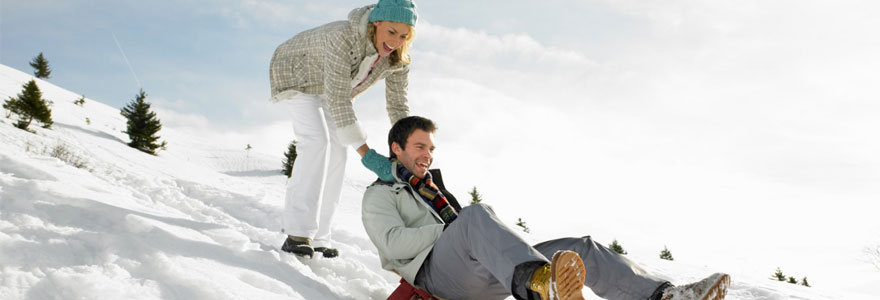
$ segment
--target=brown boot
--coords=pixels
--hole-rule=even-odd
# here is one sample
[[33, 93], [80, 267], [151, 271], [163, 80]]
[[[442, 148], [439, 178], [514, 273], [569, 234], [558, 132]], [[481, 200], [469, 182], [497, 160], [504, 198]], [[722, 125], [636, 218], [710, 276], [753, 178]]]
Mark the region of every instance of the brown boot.
[[585, 277], [585, 267], [581, 259], [578, 254], [572, 251], [565, 250], [556, 252], [553, 257], [552, 262], [536, 269], [531, 278], [529, 285], [529, 289], [539, 294], [542, 300], [584, 300], [582, 293]]

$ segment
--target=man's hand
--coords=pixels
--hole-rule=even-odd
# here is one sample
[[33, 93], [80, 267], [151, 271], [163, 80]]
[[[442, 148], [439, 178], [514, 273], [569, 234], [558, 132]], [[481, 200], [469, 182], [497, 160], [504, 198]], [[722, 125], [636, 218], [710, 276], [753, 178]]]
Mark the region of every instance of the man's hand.
[[370, 150], [369, 146], [365, 143], [356, 149], [356, 150], [361, 157], [363, 158], [366, 154], [368, 150]]
[[391, 161], [386, 157], [382, 155], [377, 153], [374, 149], [369, 149], [363, 156], [361, 160], [362, 164], [367, 168], [376, 174], [377, 174], [380, 180], [388, 182], [393, 182], [395, 180], [391, 172]]

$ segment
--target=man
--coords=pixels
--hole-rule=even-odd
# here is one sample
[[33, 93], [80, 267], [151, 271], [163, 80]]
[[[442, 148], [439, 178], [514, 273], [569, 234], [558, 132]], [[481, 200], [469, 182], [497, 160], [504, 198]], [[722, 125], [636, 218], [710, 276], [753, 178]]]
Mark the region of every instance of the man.
[[378, 180], [365, 191], [362, 209], [363, 224], [373, 244], [377, 247], [383, 268], [397, 273], [407, 280], [439, 297], [449, 299], [503, 299], [512, 295], [517, 299], [583, 299], [581, 290], [585, 285], [605, 299], [716, 300], [724, 298], [729, 281], [729, 275], [718, 273], [696, 283], [678, 287], [648, 274], [629, 260], [592, 241], [590, 237], [557, 239], [531, 246], [498, 219], [489, 205], [477, 204], [461, 209], [454, 197], [444, 189], [437, 169], [429, 171], [433, 159], [435, 126], [431, 120], [412, 115], [396, 122], [389, 134], [392, 182]]

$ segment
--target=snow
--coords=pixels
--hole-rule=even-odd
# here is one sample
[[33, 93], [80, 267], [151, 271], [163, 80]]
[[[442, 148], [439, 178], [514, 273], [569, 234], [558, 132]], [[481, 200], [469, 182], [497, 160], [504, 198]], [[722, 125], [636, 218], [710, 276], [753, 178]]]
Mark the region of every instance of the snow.
[[[280, 174], [281, 157], [246, 152], [243, 146], [236, 148], [164, 127], [160, 134], [169, 147], [154, 157], [126, 146], [125, 121], [117, 109], [88, 98], [82, 107], [72, 104], [82, 96], [37, 78], [45, 99], [53, 101], [53, 129], [45, 129], [32, 125], [33, 134], [13, 127], [14, 119], [0, 118], [0, 299], [385, 299], [397, 284], [399, 276], [381, 269], [377, 254], [360, 224], [360, 198], [370, 179], [363, 176], [347, 176], [333, 234], [342, 257], [334, 259], [303, 259], [281, 252], [280, 216], [286, 178]], [[762, 269], [766, 266], [721, 271], [713, 266], [741, 263], [687, 260], [665, 261], [652, 256], [633, 254], [628, 256], [653, 273], [679, 284], [695, 281], [714, 272], [727, 271], [733, 276], [728, 299], [877, 299], [865, 293], [805, 287], [768, 280], [771, 270], [764, 274], [750, 274], [739, 270]], [[16, 97], [22, 84], [33, 78], [28, 74], [0, 65], [0, 98]], [[68, 150], [67, 162], [49, 155], [58, 147]], [[69, 161], [83, 162], [85, 166], [77, 169]], [[587, 291], [587, 299], [598, 299]], [[536, 236], [527, 236], [531, 240], [541, 240]]]

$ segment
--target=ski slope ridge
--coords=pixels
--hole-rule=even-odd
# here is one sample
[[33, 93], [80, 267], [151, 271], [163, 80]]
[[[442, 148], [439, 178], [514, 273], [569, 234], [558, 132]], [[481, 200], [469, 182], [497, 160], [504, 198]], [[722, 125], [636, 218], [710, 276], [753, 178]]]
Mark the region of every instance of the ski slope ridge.
[[[369, 180], [347, 177], [333, 235], [342, 256], [336, 259], [301, 260], [277, 249], [284, 238], [279, 228], [286, 177], [280, 174], [281, 158], [228, 147], [165, 127], [159, 134], [170, 144], [155, 157], [128, 147], [124, 119], [116, 109], [89, 98], [82, 107], [72, 103], [82, 96], [42, 80], [36, 79], [45, 99], [52, 100], [54, 126], [48, 130], [32, 125], [33, 134], [13, 127], [14, 119], [0, 117], [0, 299], [385, 299], [396, 285], [399, 276], [381, 269], [377, 254], [360, 224], [360, 198]], [[734, 273], [728, 299], [841, 299], [840, 294], [815, 288], [808, 288]], [[651, 272], [680, 284], [696, 280], [714, 271], [704, 266], [631, 255]], [[0, 64], [0, 95], [4, 100], [21, 92], [21, 86], [33, 76]], [[587, 299], [599, 299], [590, 293]]]

